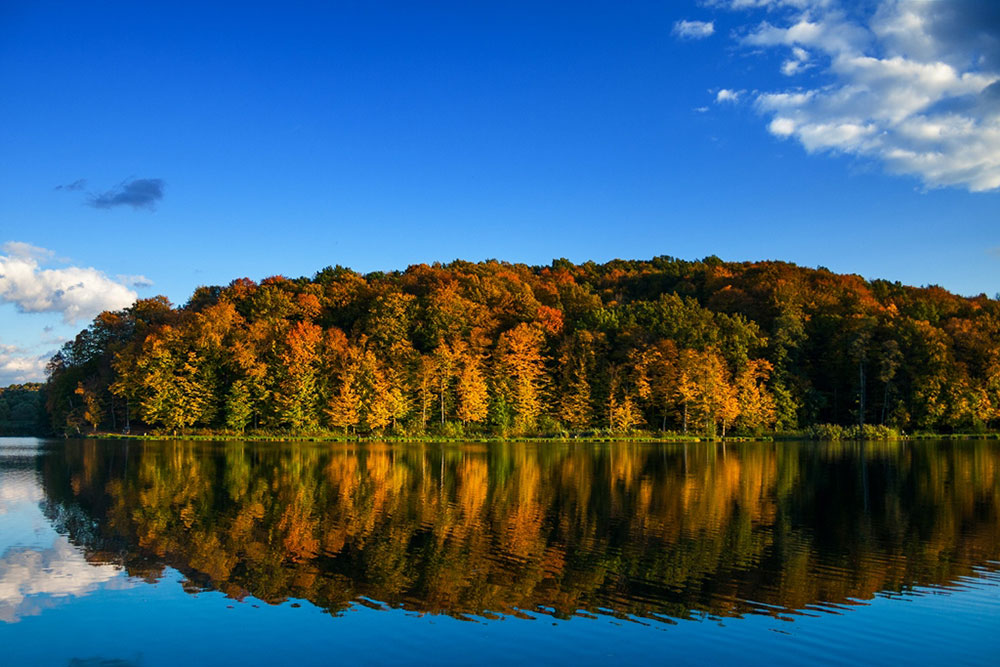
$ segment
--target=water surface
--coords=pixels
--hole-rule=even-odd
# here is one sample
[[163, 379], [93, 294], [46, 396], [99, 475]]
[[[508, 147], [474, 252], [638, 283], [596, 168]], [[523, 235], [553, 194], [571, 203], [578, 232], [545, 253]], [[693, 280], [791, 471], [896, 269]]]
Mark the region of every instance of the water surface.
[[834, 662], [991, 664], [1000, 652], [1000, 451], [997, 441], [885, 443], [608, 444], [396, 445], [0, 440], [0, 644], [11, 664], [174, 664], [185, 661], [217, 663], [330, 662], [463, 664], [468, 662], [586, 664], [618, 662]]

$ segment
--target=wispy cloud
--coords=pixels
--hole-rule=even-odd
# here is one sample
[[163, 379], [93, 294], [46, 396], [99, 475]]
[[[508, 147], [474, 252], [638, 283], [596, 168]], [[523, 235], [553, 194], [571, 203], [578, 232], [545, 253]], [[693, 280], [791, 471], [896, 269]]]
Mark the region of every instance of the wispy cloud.
[[20, 242], [7, 242], [2, 247], [4, 254], [0, 256], [0, 302], [12, 303], [21, 313], [41, 313], [48, 312], [61, 314], [64, 322], [71, 324], [83, 320], [90, 319], [102, 311], [120, 309], [132, 304], [137, 297], [137, 293], [121, 282], [113, 280], [97, 269], [71, 266], [56, 268], [42, 268], [42, 263], [53, 255], [50, 251]]
[[83, 190], [86, 186], [86, 179], [79, 179], [68, 184], [60, 185], [55, 186], [54, 190], [72, 191], [76, 191]]
[[811, 57], [808, 51], [800, 47], [792, 47], [792, 57], [787, 59], [782, 64], [781, 69], [782, 75], [791, 76], [800, 73], [812, 67], [812, 64], [809, 62]]
[[[946, 2], [912, 2], [889, 0], [860, 8], [834, 0], [731, 0], [709, 3], [735, 10], [767, 10], [766, 19], [741, 29], [741, 43], [755, 49], [786, 51], [780, 72], [794, 78], [809, 69], [821, 76], [807, 78], [791, 89], [755, 93], [755, 106], [768, 120], [768, 130], [776, 136], [797, 141], [810, 153], [834, 152], [873, 159], [893, 173], [914, 175], [929, 187], [958, 186], [975, 192], [1000, 189], [1000, 3], [965, 0]], [[715, 100], [735, 101], [722, 89]]]
[[739, 91], [727, 89], [720, 89], [716, 94], [715, 102], [720, 103], [733, 103], [738, 102], [743, 92], [744, 91]]
[[96, 208], [107, 209], [122, 206], [130, 206], [134, 208], [143, 208], [152, 209], [158, 201], [163, 199], [165, 182], [161, 179], [155, 178], [153, 179], [136, 179], [124, 182], [117, 187], [100, 194], [92, 195], [89, 204]]
[[119, 282], [134, 288], [141, 289], [150, 287], [154, 284], [152, 280], [141, 274], [131, 275], [120, 274], [115, 277]]
[[672, 32], [675, 36], [684, 39], [704, 39], [715, 33], [714, 22], [710, 22], [682, 20], [675, 22]]
[[28, 258], [36, 260], [43, 261], [50, 259], [56, 254], [53, 251], [24, 242], [14, 241], [7, 241], [0, 248], [6, 255], [23, 258]]

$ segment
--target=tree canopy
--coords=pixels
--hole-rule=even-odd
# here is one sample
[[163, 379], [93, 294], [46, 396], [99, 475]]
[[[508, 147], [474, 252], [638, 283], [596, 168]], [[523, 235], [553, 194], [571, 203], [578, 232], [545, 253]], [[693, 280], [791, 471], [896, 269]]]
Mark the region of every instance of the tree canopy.
[[71, 433], [99, 430], [330, 432], [365, 434], [486, 433], [505, 435], [545, 435], [594, 431], [669, 431], [701, 434], [758, 433], [823, 424], [877, 424], [910, 431], [983, 431], [1000, 422], [1000, 302], [986, 297], [963, 298], [935, 286], [919, 288], [778, 262], [728, 263], [713, 257], [694, 262], [659, 256], [651, 260], [575, 264], [563, 259], [537, 267], [494, 261], [410, 266], [406, 271], [362, 275], [340, 266], [323, 269], [310, 278], [238, 279], [226, 286], [199, 287], [186, 305], [174, 307], [163, 297], [141, 300], [121, 311], [103, 313], [50, 361], [46, 403], [55, 431]]

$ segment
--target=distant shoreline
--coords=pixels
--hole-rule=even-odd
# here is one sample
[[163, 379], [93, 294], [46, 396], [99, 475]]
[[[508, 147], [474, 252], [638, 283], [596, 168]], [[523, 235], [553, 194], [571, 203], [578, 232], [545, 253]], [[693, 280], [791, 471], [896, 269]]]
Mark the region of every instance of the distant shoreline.
[[481, 436], [459, 437], [433, 436], [365, 436], [334, 434], [303, 435], [299, 434], [274, 435], [218, 433], [214, 434], [178, 434], [148, 433], [138, 434], [98, 433], [67, 436], [51, 436], [27, 435], [2, 437], [35, 437], [51, 439], [166, 440], [219, 442], [232, 441], [265, 442], [398, 443], [429, 443], [433, 444], [454, 443], [499, 443], [512, 442], [535, 443], [645, 443], [668, 444], [707, 443], [778, 442], [879, 442], [945, 440], [1000, 440], [1000, 432], [939, 434], [926, 433], [860, 438], [816, 438], [804, 433], [782, 433], [758, 436], [687, 436], [679, 435], [661, 436], [639, 435], [533, 436]]

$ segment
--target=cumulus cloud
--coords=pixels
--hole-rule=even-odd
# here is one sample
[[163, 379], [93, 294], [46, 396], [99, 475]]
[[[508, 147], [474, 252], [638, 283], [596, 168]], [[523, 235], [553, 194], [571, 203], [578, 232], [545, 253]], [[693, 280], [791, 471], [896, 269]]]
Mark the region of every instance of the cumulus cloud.
[[[808, 151], [839, 153], [877, 160], [890, 172], [915, 176], [928, 187], [959, 186], [975, 192], [1000, 189], [1000, 3], [960, 0], [949, 2], [918, 2], [911, 0], [883, 0], [868, 11], [833, 0], [733, 0], [714, 3], [733, 9], [766, 9], [766, 18], [742, 30], [742, 44], [786, 54], [779, 71], [790, 77], [799, 77], [808, 69], [815, 75], [791, 90], [757, 92], [755, 106], [768, 120], [768, 130], [776, 136], [797, 141]], [[720, 91], [716, 101], [733, 101]]]
[[71, 266], [58, 268], [42, 268], [41, 260], [52, 255], [46, 250], [18, 242], [8, 242], [1, 247], [5, 255], [0, 255], [0, 303], [12, 303], [21, 313], [61, 313], [64, 323], [71, 324], [90, 319], [104, 310], [117, 310], [132, 304], [138, 296], [136, 292], [120, 282], [113, 280], [97, 269]]
[[674, 23], [673, 30], [674, 35], [683, 39], [703, 39], [711, 36], [714, 32], [714, 22], [710, 22], [681, 20]]
[[725, 103], [727, 102], [734, 103], [738, 101], [743, 91], [738, 91], [727, 89], [721, 89], [716, 93], [716, 97], [715, 101], [718, 103]]
[[28, 382], [35, 382], [42, 381], [45, 376], [45, 367], [54, 352], [48, 352], [44, 354], [34, 354], [29, 350], [17, 346], [0, 343], [0, 387]]
[[160, 179], [136, 179], [124, 182], [114, 189], [92, 196], [89, 202], [95, 208], [107, 209], [119, 206], [130, 206], [134, 208], [146, 208], [151, 209], [163, 198], [164, 188], [164, 181]]
[[801, 72], [811, 67], [809, 52], [802, 48], [797, 46], [792, 48], [792, 57], [787, 59], [782, 63], [781, 72], [787, 76], [792, 76]]

